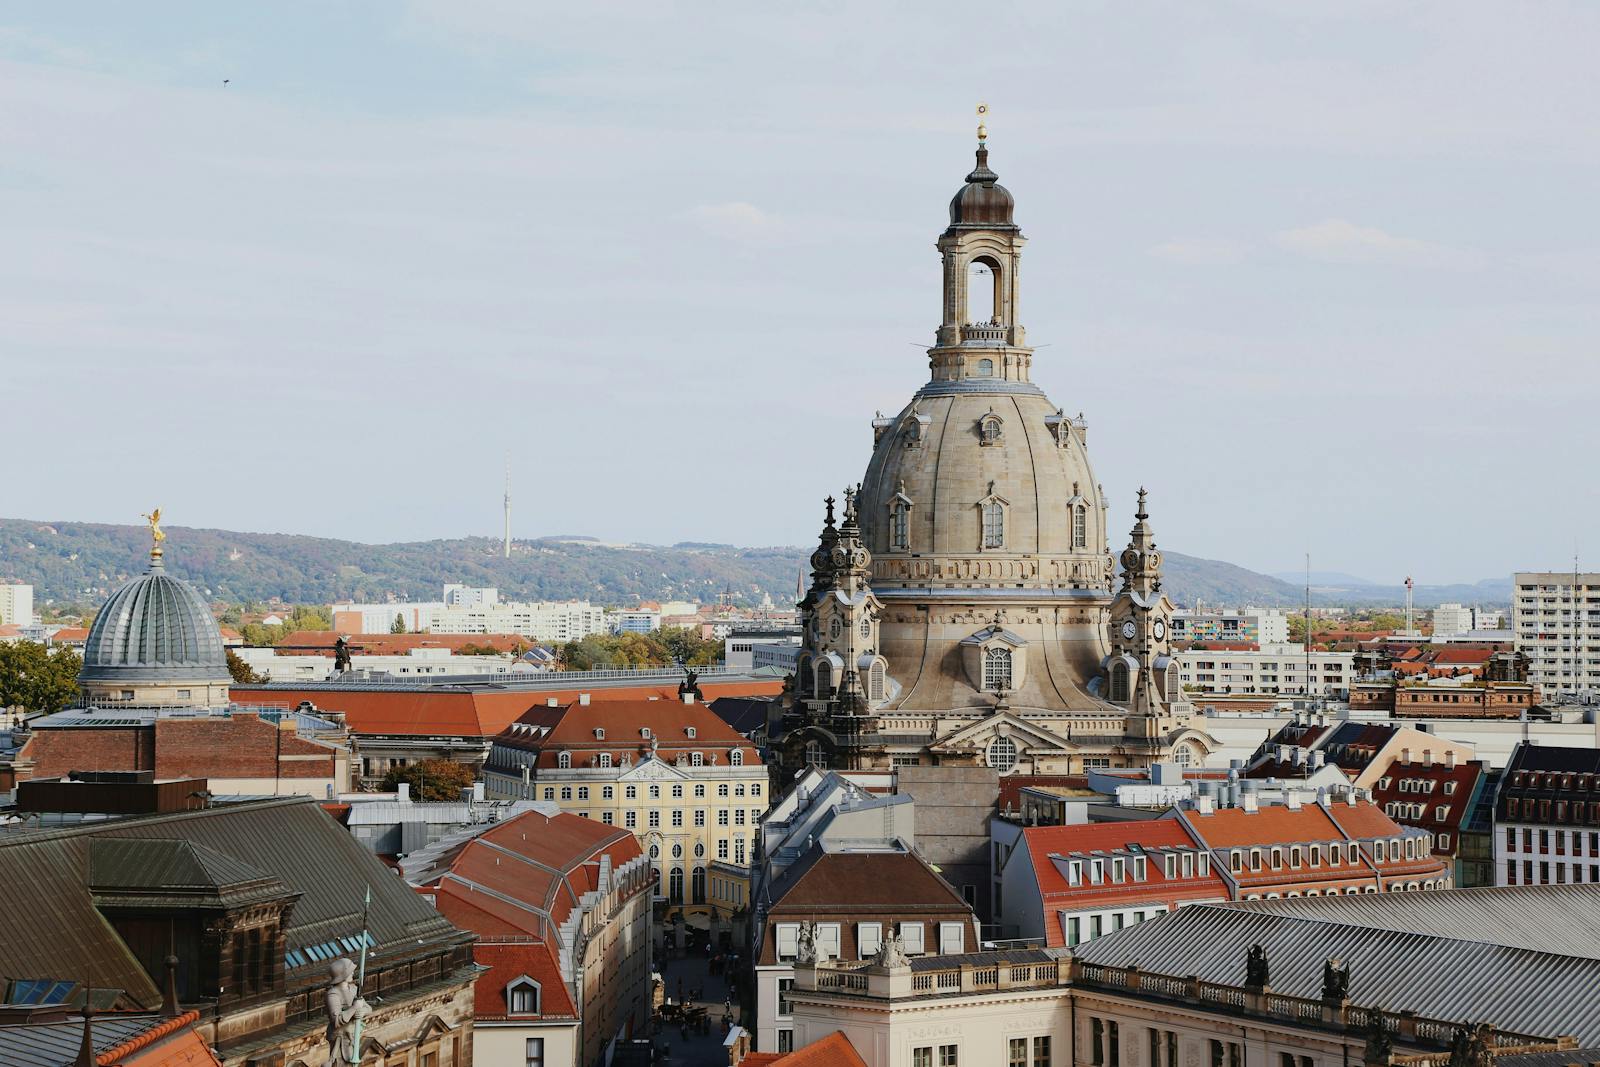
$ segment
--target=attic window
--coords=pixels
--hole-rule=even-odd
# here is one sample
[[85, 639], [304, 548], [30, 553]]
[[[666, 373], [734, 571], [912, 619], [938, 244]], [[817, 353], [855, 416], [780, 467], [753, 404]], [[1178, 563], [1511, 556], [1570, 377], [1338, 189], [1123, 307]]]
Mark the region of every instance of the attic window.
[[641, 738], [648, 739], [652, 736], [650, 727], [642, 727], [640, 731]]
[[596, 740], [605, 740], [605, 732], [604, 728], [598, 727], [594, 729], [594, 736]]
[[563, 769], [567, 769], [571, 767], [571, 753], [563, 751], [558, 754], [557, 758], [558, 768]]
[[697, 734], [695, 726], [689, 726], [685, 728], [686, 736], [691, 739], [695, 738]]
[[515, 1015], [540, 1013], [540, 987], [530, 979], [521, 977], [508, 984], [506, 992], [509, 1013]]

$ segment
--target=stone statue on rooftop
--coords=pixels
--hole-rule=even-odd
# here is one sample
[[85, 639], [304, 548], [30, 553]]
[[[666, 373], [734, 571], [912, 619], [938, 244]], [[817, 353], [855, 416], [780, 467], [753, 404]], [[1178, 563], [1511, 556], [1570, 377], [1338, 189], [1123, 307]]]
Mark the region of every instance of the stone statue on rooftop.
[[343, 672], [351, 669], [351, 659], [348, 642], [344, 635], [340, 635], [336, 640], [334, 647], [335, 657], [335, 672]]
[[1350, 970], [1348, 963], [1338, 958], [1330, 957], [1325, 960], [1323, 976], [1322, 997], [1326, 1001], [1341, 1002], [1349, 997]]
[[903, 942], [897, 932], [891, 931], [883, 937], [878, 950], [873, 959], [873, 965], [886, 968], [909, 967], [909, 960], [904, 950]]
[[801, 965], [815, 965], [818, 959], [816, 947], [816, 936], [817, 930], [815, 922], [801, 924], [798, 936], [798, 942], [796, 954], [796, 964]]
[[359, 995], [359, 988], [354, 979], [357, 967], [350, 959], [341, 957], [332, 961], [329, 966], [330, 979], [326, 988], [325, 1001], [327, 1020], [326, 1033], [330, 1048], [328, 1064], [358, 1064], [360, 1060], [359, 1051], [355, 1046], [357, 1020], [365, 1018], [370, 1013], [370, 1006]]
[[1245, 987], [1259, 991], [1266, 988], [1269, 983], [1269, 968], [1265, 949], [1259, 944], [1253, 944], [1247, 953]]
[[1366, 1041], [1363, 1053], [1363, 1062], [1368, 1065], [1387, 1065], [1393, 1053], [1393, 1043], [1392, 1038], [1384, 1022], [1384, 1016], [1381, 1010], [1375, 1007], [1369, 1011]]
[[1495, 1041], [1493, 1028], [1485, 1023], [1472, 1028], [1462, 1027], [1456, 1029], [1451, 1037], [1448, 1067], [1493, 1067], [1495, 1056]]

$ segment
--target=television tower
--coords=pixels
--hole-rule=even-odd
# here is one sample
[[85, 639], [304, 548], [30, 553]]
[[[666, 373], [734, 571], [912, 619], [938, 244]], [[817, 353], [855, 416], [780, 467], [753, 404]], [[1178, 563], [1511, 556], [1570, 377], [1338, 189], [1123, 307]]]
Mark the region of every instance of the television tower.
[[511, 466], [508, 458], [506, 466], [506, 471], [504, 503], [503, 557], [509, 559], [511, 555]]

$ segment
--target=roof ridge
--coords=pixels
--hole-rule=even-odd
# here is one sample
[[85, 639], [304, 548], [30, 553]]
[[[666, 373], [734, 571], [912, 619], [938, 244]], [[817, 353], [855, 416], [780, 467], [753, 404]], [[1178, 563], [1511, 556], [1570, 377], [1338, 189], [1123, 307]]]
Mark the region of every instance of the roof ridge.
[[[160, 822], [172, 822], [223, 814], [244, 809], [283, 807], [304, 803], [319, 803], [318, 798], [302, 795], [286, 795], [279, 797], [265, 797], [241, 801], [231, 801], [205, 808], [171, 812], [158, 812], [118, 816], [114, 822], [103, 820], [86, 821], [71, 825], [13, 835], [0, 834], [0, 848], [83, 835], [104, 835], [109, 827], [135, 825], [142, 826]], [[156, 840], [186, 840], [182, 838], [165, 839]]]

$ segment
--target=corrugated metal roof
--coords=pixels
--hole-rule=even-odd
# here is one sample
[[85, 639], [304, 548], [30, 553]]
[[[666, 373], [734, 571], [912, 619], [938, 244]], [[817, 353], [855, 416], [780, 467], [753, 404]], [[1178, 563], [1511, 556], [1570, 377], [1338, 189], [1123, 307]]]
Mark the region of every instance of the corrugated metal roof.
[[1590, 994], [1600, 986], [1600, 960], [1593, 943], [1600, 888], [1560, 886], [1494, 890], [1463, 890], [1191, 906], [1091, 941], [1076, 953], [1083, 963], [1141, 970], [1223, 984], [1243, 985], [1248, 948], [1259, 943], [1268, 955], [1273, 991], [1293, 997], [1320, 998], [1324, 961], [1333, 956], [1350, 964], [1352, 1002], [1444, 1021], [1487, 1022], [1505, 1030], [1546, 1037], [1571, 1035], [1586, 1043], [1600, 1042], [1600, 1002]]
[[986, 967], [1004, 964], [1045, 964], [1055, 962], [1058, 957], [1041, 948], [992, 950], [941, 956], [920, 956], [909, 960], [912, 972], [949, 970], [958, 966]]
[[[0, 1025], [0, 1062], [7, 1067], [62, 1067], [74, 1063], [82, 1040], [83, 1022], [80, 1017], [59, 1022], [24, 1025]], [[97, 1055], [106, 1052], [164, 1023], [166, 1017], [150, 1014], [129, 1016], [95, 1016], [92, 1025], [93, 1043]]]

